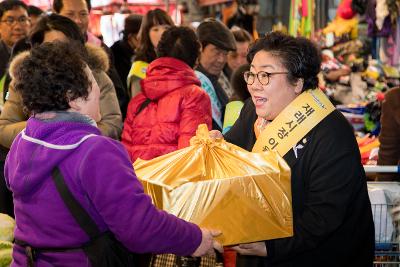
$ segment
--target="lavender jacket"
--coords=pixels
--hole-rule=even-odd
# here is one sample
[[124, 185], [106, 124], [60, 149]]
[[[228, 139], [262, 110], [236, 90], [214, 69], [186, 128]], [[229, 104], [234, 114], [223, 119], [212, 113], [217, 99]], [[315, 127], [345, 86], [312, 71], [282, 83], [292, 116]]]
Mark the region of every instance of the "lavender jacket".
[[[5, 170], [6, 183], [13, 193], [16, 221], [15, 238], [26, 242], [35, 247], [79, 247], [90, 239], [75, 221], [57, 191], [50, 174], [54, 166], [59, 166], [67, 185], [75, 197], [97, 224], [100, 230], [111, 230], [117, 239], [133, 252], [173, 253], [180, 255], [191, 255], [201, 242], [201, 230], [195, 225], [184, 221], [157, 209], [152, 205], [151, 200], [143, 191], [142, 184], [138, 181], [127, 153], [120, 143], [107, 137], [101, 136], [99, 130], [93, 126], [82, 115], [66, 113], [58, 114], [55, 119], [43, 120], [31, 117], [28, 121], [26, 129], [19, 134], [12, 145], [6, 161]], [[40, 253], [35, 266], [91, 266], [83, 251], [76, 252]], [[12, 266], [27, 266], [24, 248], [14, 245]]]

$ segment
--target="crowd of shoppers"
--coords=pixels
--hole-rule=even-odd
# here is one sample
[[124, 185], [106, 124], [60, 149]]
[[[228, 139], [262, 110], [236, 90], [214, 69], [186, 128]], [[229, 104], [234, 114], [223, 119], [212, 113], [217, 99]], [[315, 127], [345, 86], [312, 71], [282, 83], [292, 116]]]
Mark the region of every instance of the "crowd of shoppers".
[[[110, 49], [88, 30], [89, 14], [91, 9], [90, 0], [54, 0], [52, 14], [43, 14], [18, 0], [6, 0], [0, 3], [0, 57], [5, 60], [0, 62], [0, 89], [3, 93], [0, 112], [0, 143], [3, 153], [0, 159], [0, 172], [6, 176], [0, 178], [0, 211], [16, 216], [15, 245], [13, 255], [13, 266], [24, 266], [33, 261], [39, 266], [63, 264], [67, 266], [80, 266], [89, 259], [80, 247], [91, 240], [71, 214], [54, 183], [56, 174], [61, 175], [73, 196], [95, 223], [102, 233], [110, 233], [129, 251], [137, 253], [171, 253], [183, 256], [214, 255], [214, 249], [222, 251], [215, 239], [219, 231], [204, 229], [156, 209], [136, 178], [132, 163], [139, 158], [148, 160], [188, 146], [199, 124], [207, 124], [212, 138], [221, 138], [250, 151], [263, 130], [294, 100], [307, 90], [317, 88], [321, 61], [319, 51], [311, 41], [274, 32], [253, 41], [252, 35], [240, 28], [229, 29], [217, 19], [205, 19], [196, 29], [175, 26], [170, 16], [161, 9], [150, 10], [145, 16], [131, 15], [126, 18], [123, 38]], [[233, 246], [237, 253], [236, 266], [341, 266], [372, 266], [374, 246], [374, 228], [365, 177], [353, 131], [340, 112], [334, 110], [301, 139], [284, 157], [291, 169], [294, 236]], [[220, 134], [227, 104], [235, 100], [243, 101], [244, 105], [236, 122], [226, 134]], [[385, 105], [397, 103], [388, 96]], [[386, 140], [395, 138], [386, 131]], [[37, 251], [34, 258], [26, 252]], [[382, 119], [392, 121], [386, 114]], [[66, 248], [60, 252], [51, 249]]]

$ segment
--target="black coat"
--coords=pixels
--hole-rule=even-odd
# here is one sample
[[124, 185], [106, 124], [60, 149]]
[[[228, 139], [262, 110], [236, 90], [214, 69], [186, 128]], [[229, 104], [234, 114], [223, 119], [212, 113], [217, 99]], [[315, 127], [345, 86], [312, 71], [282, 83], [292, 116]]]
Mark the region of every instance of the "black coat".
[[122, 81], [115, 67], [114, 56], [112, 50], [103, 43], [102, 43], [101, 47], [105, 50], [109, 57], [109, 68], [107, 72], [107, 74], [113, 83], [117, 96], [122, 115], [123, 118], [125, 118], [128, 104], [130, 99], [125, 85], [127, 81]]
[[130, 88], [127, 88], [127, 78], [132, 65], [132, 59], [134, 55], [135, 54], [134, 49], [132, 49], [127, 41], [120, 40], [116, 42], [115, 42], [110, 48], [113, 53], [115, 63], [115, 67], [118, 73], [123, 84], [127, 91], [128, 93], [130, 90]]
[[[2, 42], [0, 38], [0, 80], [1, 80], [8, 70], [8, 67], [10, 55], [10, 50], [3, 41]], [[3, 101], [5, 99], [5, 91], [3, 91], [3, 95], [0, 96], [3, 97]]]
[[[12, 194], [7, 188], [5, 183], [4, 172], [4, 167], [6, 156], [8, 152], [7, 148], [0, 146], [0, 213], [4, 213], [14, 217], [13, 209]], [[10, 55], [10, 50], [3, 41], [0, 40], [0, 81], [3, 76], [7, 74]], [[6, 94], [6, 86], [4, 86], [3, 94], [0, 95], [4, 101]]]
[[[17, 41], [12, 48], [11, 53], [11, 55], [9, 55], [9, 64], [15, 56], [20, 53], [27, 50], [30, 50], [31, 47], [27, 36]], [[6, 79], [5, 79], [3, 95], [3, 100], [6, 101], [6, 97], [8, 92], [8, 88], [11, 81], [11, 78], [9, 73], [8, 72], [8, 68], [7, 70]], [[0, 57], [1, 59], [1, 55]]]
[[[365, 174], [361, 163], [359, 151], [352, 128], [340, 112], [335, 110], [308, 133], [297, 145], [297, 159], [294, 150], [290, 150], [284, 157], [291, 168], [294, 233], [293, 237], [266, 241], [268, 257], [239, 257], [237, 266], [372, 266], [374, 253], [374, 227]], [[256, 118], [255, 108], [252, 101], [248, 98], [237, 122], [225, 136], [226, 140], [250, 151], [256, 140], [253, 129]]]

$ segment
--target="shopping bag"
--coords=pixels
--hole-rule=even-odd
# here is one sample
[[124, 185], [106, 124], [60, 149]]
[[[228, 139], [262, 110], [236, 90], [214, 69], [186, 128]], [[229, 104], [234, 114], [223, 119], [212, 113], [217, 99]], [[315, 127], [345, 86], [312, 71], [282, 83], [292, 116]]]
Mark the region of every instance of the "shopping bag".
[[197, 224], [202, 227], [221, 230], [223, 234], [217, 238], [224, 245], [230, 245], [293, 236], [290, 169], [286, 162], [275, 152], [251, 153], [222, 139], [210, 140], [206, 125], [200, 125], [196, 135], [191, 140], [191, 146], [147, 161], [139, 159], [134, 163], [136, 175], [141, 181], [145, 190], [152, 198], [154, 204], [158, 207], [183, 219]]

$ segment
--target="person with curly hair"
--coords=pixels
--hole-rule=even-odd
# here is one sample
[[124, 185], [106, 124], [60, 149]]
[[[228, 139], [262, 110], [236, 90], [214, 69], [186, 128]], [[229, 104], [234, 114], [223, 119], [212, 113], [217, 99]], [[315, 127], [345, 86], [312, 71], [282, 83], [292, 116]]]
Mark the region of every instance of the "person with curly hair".
[[[283, 157], [291, 168], [291, 181], [293, 224], [294, 235], [290, 237], [239, 245], [233, 248], [242, 255], [238, 258], [237, 266], [372, 266], [374, 255], [374, 226], [371, 208], [367, 190], [367, 180], [361, 161], [358, 146], [351, 126], [341, 113], [335, 109], [317, 124], [296, 143]], [[251, 69], [243, 74], [251, 97], [246, 101], [237, 121], [224, 136], [226, 140], [247, 150], [251, 150], [262, 132], [269, 133], [269, 124], [280, 121], [274, 121], [287, 107], [297, 109], [290, 104], [305, 91], [319, 87], [317, 75], [320, 71], [321, 58], [318, 49], [310, 40], [301, 37], [295, 38], [279, 32], [272, 32], [257, 40], [250, 48], [247, 57]], [[302, 127], [297, 120], [290, 122], [292, 126], [282, 125], [287, 132], [291, 126]], [[214, 131], [209, 134], [215, 137], [222, 137], [221, 133]], [[285, 137], [279, 139], [280, 143], [285, 142]]]
[[193, 70], [200, 52], [200, 44], [194, 31], [186, 27], [178, 27], [174, 26], [165, 31], [157, 47], [157, 54], [158, 58], [149, 65], [146, 78], [142, 80], [142, 92], [133, 98], [128, 107], [127, 119], [125, 119], [122, 140], [133, 162], [138, 158], [147, 160], [189, 146], [190, 137], [194, 136], [199, 124], [205, 123], [211, 130], [211, 107], [210, 100], [206, 92], [200, 87], [200, 83]]
[[[19, 55], [13, 61], [10, 68], [13, 87], [21, 95], [23, 107], [30, 115], [25, 128], [16, 138], [12, 145], [6, 161], [5, 170], [6, 183], [13, 193], [16, 218], [15, 241], [12, 266], [33, 266], [90, 266], [96, 266], [83, 248], [93, 241], [83, 229], [79, 220], [72, 214], [57, 185], [55, 172], [59, 172], [72, 196], [94, 222], [102, 234], [111, 233], [129, 251], [139, 253], [170, 253], [199, 256], [214, 252], [214, 247], [220, 250], [221, 246], [212, 239], [218, 232], [204, 229], [159, 210], [153, 205], [149, 196], [144, 193], [143, 188], [136, 176], [128, 155], [120, 142], [101, 135], [96, 123], [100, 118], [100, 89], [82, 54], [82, 50], [76, 50], [71, 43], [55, 42], [45, 43]], [[101, 256], [102, 251], [97, 251], [97, 256]]]

